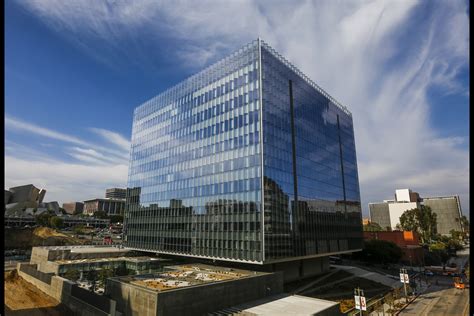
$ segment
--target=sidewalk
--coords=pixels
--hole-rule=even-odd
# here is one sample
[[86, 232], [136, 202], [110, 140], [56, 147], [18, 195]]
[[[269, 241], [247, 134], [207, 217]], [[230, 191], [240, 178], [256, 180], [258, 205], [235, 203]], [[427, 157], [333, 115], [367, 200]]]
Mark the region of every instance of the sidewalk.
[[[406, 302], [406, 298], [404, 297], [395, 300], [392, 306], [396, 306], [398, 304], [403, 304], [403, 305], [396, 313], [392, 313], [397, 316], [402, 310], [408, 306], [413, 302], [428, 289], [431, 285], [431, 283], [422, 281], [417, 283], [418, 287], [416, 292], [416, 296], [409, 296], [409, 300], [407, 304]], [[383, 310], [384, 308], [384, 313], [390, 315], [388, 311], [390, 310], [390, 306], [386, 303], [384, 303]], [[383, 314], [381, 310], [379, 312], [375, 311], [369, 314], [369, 315], [373, 316]]]

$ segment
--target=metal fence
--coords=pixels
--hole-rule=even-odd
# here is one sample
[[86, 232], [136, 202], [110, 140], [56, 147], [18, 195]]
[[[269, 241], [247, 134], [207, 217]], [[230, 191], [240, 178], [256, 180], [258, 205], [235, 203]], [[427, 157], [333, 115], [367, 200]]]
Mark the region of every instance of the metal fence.
[[54, 276], [54, 273], [45, 273], [37, 270], [37, 266], [36, 264], [32, 265], [26, 265], [22, 264], [20, 267], [20, 271], [25, 273], [49, 285], [51, 285], [52, 276]]
[[92, 292], [82, 288], [76, 285], [73, 285], [71, 289], [71, 295], [76, 298], [85, 302], [105, 312], [105, 313], [109, 313], [110, 311], [111, 305], [111, 301], [108, 297], [98, 295]]

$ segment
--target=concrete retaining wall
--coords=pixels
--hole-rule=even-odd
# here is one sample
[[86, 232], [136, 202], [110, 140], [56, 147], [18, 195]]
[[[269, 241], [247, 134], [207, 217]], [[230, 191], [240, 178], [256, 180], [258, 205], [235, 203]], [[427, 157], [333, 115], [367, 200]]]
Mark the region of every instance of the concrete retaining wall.
[[112, 279], [107, 279], [106, 294], [119, 303], [116, 308], [127, 316], [144, 315], [151, 316], [160, 315], [158, 316], [169, 315], [175, 316], [184, 315], [207, 315], [208, 313], [283, 292], [283, 276], [281, 272], [276, 273], [262, 274], [239, 279], [187, 287], [160, 292], [155, 291], [131, 284], [120, 280], [120, 278]]
[[116, 301], [111, 300], [110, 307], [110, 311], [108, 312], [103, 311], [79, 299], [72, 295], [72, 288], [76, 286], [74, 282], [58, 276], [53, 276], [51, 280], [51, 284], [46, 283], [28, 274], [21, 271], [21, 267], [22, 263], [17, 263], [17, 271], [20, 276], [27, 281], [49, 296], [64, 304], [74, 312], [74, 315], [87, 316], [115, 316]]
[[206, 315], [211, 312], [262, 298], [268, 296], [283, 293], [283, 275], [279, 272], [273, 273], [217, 283], [186, 288], [163, 292], [158, 294], [158, 306], [157, 315]]

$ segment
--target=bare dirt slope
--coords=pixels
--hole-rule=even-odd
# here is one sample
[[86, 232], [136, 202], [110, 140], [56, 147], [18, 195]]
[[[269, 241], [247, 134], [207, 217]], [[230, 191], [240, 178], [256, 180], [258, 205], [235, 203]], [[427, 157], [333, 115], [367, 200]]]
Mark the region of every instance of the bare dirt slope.
[[46, 227], [40, 227], [33, 229], [5, 229], [4, 233], [5, 237], [5, 249], [26, 249], [37, 246], [54, 246], [73, 245], [84, 244], [85, 240], [78, 239], [59, 232], [53, 229]]
[[5, 308], [6, 315], [18, 316], [23, 315], [34, 316], [38, 315], [45, 316], [49, 316], [72, 315], [72, 312], [65, 306], [53, 298], [45, 294], [33, 285], [26, 281], [18, 275], [16, 270], [14, 270], [4, 274]]

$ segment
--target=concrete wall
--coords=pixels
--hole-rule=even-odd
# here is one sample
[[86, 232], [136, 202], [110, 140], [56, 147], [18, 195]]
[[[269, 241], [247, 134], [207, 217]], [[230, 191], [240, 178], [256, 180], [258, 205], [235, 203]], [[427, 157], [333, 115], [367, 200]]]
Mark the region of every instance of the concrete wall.
[[315, 276], [323, 273], [329, 270], [329, 256], [321, 257], [303, 259], [293, 261], [281, 262], [268, 265], [268, 269], [265, 271], [281, 271], [284, 276], [284, 283], [286, 283], [298, 280]]
[[391, 230], [390, 216], [388, 203], [369, 203], [370, 220], [375, 223], [379, 224], [383, 230], [386, 230], [388, 226]]
[[269, 274], [263, 274], [229, 281], [193, 286], [161, 292], [158, 292], [124, 282], [119, 279], [107, 279], [106, 294], [110, 296], [113, 300], [117, 301], [117, 310], [124, 313], [125, 316], [138, 315], [145, 315], [150, 316], [161, 315], [204, 315], [208, 313], [268, 296], [278, 294], [283, 292], [283, 275], [280, 273], [273, 273]]
[[53, 276], [51, 280], [51, 285], [43, 282], [26, 273], [20, 271], [21, 263], [17, 263], [17, 272], [23, 279], [30, 283], [49, 296], [64, 304], [74, 312], [74, 315], [83, 316], [114, 316], [116, 303], [112, 299], [111, 310], [107, 313], [71, 295], [72, 286], [76, 286], [73, 282], [58, 276]]
[[460, 219], [462, 215], [459, 199], [456, 195], [451, 197], [429, 198], [423, 199], [423, 204], [430, 207], [437, 216], [437, 233], [444, 235], [450, 235], [450, 231], [453, 229], [457, 231], [462, 231], [462, 227]]
[[126, 283], [122, 282], [118, 279], [108, 279], [106, 286], [106, 294], [117, 302], [117, 310], [124, 313], [124, 315], [156, 315], [158, 296], [158, 292]]
[[205, 315], [208, 313], [254, 300], [273, 295], [278, 294], [283, 292], [283, 278], [281, 273], [274, 273], [254, 276], [241, 279], [191, 287], [163, 292], [158, 294], [158, 306], [157, 315]]

